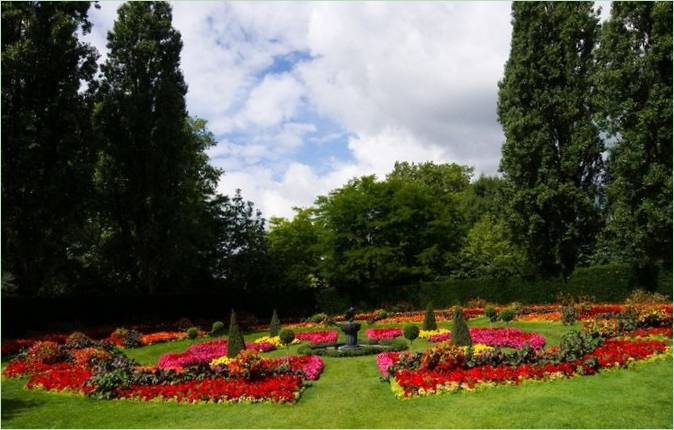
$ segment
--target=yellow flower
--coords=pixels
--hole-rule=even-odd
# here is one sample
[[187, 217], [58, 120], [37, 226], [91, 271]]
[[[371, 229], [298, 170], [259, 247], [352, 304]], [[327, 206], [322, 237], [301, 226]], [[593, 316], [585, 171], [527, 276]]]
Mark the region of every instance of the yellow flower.
[[232, 359], [228, 357], [226, 355], [212, 360], [210, 363], [211, 366], [217, 366], [228, 365], [232, 360]]
[[443, 334], [449, 332], [449, 330], [442, 328], [434, 330], [420, 330], [418, 338], [422, 338], [427, 339], [431, 337], [432, 336]]

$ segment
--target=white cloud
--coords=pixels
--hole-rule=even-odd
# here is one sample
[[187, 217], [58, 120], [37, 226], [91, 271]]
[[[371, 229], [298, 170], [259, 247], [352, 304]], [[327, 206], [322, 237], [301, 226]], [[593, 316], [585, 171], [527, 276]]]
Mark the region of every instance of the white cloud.
[[[219, 190], [230, 193], [238, 187], [268, 215], [290, 215], [292, 206], [307, 206], [318, 195], [340, 185], [353, 176], [374, 173], [383, 177], [397, 160], [455, 162], [474, 165], [477, 172], [495, 173], [504, 136], [496, 119], [497, 82], [502, 75], [510, 43], [510, 3], [491, 2], [453, 2], [401, 3], [395, 2], [321, 3], [174, 2], [174, 25], [182, 34], [184, 45], [181, 63], [189, 89], [187, 100], [190, 113], [205, 117], [220, 143], [208, 153], [215, 164], [226, 169]], [[94, 33], [88, 38], [103, 52], [106, 31], [111, 28], [117, 4], [102, 2], [101, 11], [94, 11]], [[309, 52], [312, 58], [280, 73], [263, 75], [277, 57], [298, 51]], [[348, 159], [333, 159], [329, 149], [348, 133]], [[328, 131], [321, 135], [315, 118], [323, 116], [344, 129]], [[309, 144], [327, 151], [323, 159], [300, 158]]]

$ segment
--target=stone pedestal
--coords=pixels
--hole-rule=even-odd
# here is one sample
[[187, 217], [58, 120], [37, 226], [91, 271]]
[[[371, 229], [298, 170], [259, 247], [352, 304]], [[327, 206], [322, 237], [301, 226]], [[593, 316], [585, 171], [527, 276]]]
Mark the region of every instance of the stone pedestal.
[[357, 339], [357, 334], [361, 327], [360, 323], [352, 322], [351, 321], [341, 325], [341, 330], [346, 334], [345, 344], [344, 348], [352, 348], [358, 346]]

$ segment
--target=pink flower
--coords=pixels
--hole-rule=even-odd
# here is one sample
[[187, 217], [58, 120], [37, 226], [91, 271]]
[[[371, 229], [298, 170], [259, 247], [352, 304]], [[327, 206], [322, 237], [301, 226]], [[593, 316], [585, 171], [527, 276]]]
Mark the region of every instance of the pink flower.
[[366, 336], [371, 339], [374, 339], [378, 341], [385, 339], [391, 339], [402, 335], [402, 332], [400, 328], [372, 328], [367, 330], [366, 331]]
[[384, 377], [388, 377], [388, 370], [398, 359], [400, 355], [400, 352], [394, 352], [384, 352], [376, 355], [376, 360], [377, 366], [381, 375]]
[[296, 334], [296, 338], [304, 341], [308, 341], [312, 344], [316, 344], [333, 343], [337, 342], [338, 335], [336, 331], [314, 331], [310, 332], [301, 332]]

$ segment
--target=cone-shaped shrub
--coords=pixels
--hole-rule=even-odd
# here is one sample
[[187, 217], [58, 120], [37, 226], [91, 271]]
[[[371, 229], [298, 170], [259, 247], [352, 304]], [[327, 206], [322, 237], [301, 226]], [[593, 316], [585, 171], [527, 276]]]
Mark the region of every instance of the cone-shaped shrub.
[[233, 308], [231, 312], [230, 324], [228, 334], [227, 357], [233, 358], [237, 356], [239, 352], [245, 349], [245, 344], [244, 339], [239, 329], [238, 324], [236, 320], [236, 315]]
[[279, 335], [280, 327], [280, 321], [278, 317], [276, 309], [274, 309], [270, 324], [269, 331], [271, 337], [277, 336]]
[[463, 346], [472, 346], [472, 340], [470, 336], [469, 330], [465, 320], [464, 314], [459, 306], [455, 306], [453, 316], [452, 341], [454, 345]]
[[422, 330], [437, 330], [437, 324], [432, 303], [429, 302], [426, 309], [424, 320], [422, 326]]

